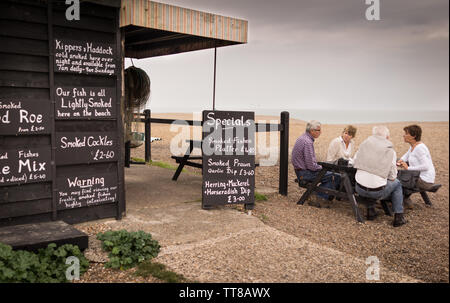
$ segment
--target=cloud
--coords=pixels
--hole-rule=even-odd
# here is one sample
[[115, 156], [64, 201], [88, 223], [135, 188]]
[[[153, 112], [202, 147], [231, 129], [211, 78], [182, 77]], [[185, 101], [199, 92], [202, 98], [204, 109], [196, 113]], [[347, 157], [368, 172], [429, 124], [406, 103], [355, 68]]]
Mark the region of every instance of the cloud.
[[[369, 21], [365, 19], [365, 11], [368, 7], [363, 0], [281, 0], [277, 1], [257, 0], [164, 0], [163, 2], [213, 13], [249, 20], [249, 44], [222, 48], [218, 52], [217, 102], [238, 108], [244, 104], [256, 104], [260, 107], [281, 106], [285, 107], [354, 108], [409, 108], [448, 109], [448, 65], [449, 61], [448, 0], [380, 0], [381, 6], [380, 21]], [[155, 102], [165, 102], [188, 97], [199, 104], [210, 104], [211, 95], [212, 55], [210, 50], [203, 53], [180, 55], [177, 59], [154, 61], [156, 76], [184, 90], [179, 93], [171, 87], [164, 89], [163, 84], [155, 90]], [[193, 87], [198, 87], [201, 92], [195, 91]], [[176, 78], [179, 83], [173, 84]], [[207, 66], [204, 70], [202, 62]]]

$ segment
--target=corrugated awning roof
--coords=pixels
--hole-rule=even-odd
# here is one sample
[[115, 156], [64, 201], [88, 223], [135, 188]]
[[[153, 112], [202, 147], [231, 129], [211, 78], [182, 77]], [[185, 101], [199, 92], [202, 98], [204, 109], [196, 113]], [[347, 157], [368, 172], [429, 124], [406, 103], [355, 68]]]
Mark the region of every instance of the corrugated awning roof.
[[120, 27], [124, 29], [125, 39], [125, 57], [141, 58], [165, 55], [229, 45], [247, 43], [248, 22], [244, 20], [193, 10], [147, 0], [122, 0], [120, 19]]

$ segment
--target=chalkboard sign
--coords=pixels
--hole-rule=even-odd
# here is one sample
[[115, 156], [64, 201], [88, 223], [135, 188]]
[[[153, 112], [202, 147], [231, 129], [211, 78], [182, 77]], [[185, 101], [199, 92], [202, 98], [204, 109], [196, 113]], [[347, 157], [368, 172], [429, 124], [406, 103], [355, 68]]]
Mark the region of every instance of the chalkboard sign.
[[202, 206], [206, 208], [214, 205], [241, 204], [254, 205], [255, 169], [255, 131], [254, 112], [208, 111], [203, 111], [203, 139], [202, 144], [203, 160], [203, 185]]
[[82, 1], [79, 21], [68, 21], [65, 15], [68, 5], [58, 3], [63, 1], [0, 0], [0, 215], [0, 226], [52, 220], [62, 220], [71, 224], [104, 218], [121, 219], [125, 211], [123, 144], [123, 124], [121, 120], [120, 98], [123, 94], [122, 81], [123, 41], [119, 24], [120, 14], [120, 1]]
[[116, 119], [116, 110], [117, 106], [116, 101], [116, 88], [89, 87], [55, 87], [56, 106], [55, 108], [56, 112], [55, 115], [56, 119], [67, 119], [71, 120], [86, 119]]
[[47, 134], [51, 133], [50, 112], [50, 108], [51, 102], [47, 100], [14, 100], [16, 101], [0, 99], [0, 135], [19, 135], [42, 134]]
[[51, 180], [51, 147], [45, 148], [22, 147], [24, 148], [18, 148], [11, 150], [0, 150], [0, 186], [5, 186], [13, 184], [21, 184], [43, 182]]
[[61, 177], [56, 180], [57, 186], [57, 199], [58, 209], [69, 209], [96, 205], [117, 202], [118, 197], [117, 174], [113, 173], [105, 174], [94, 174], [75, 176], [70, 177], [70, 176]]
[[76, 164], [85, 163], [104, 162], [117, 161], [118, 157], [118, 151], [117, 134], [113, 132], [90, 132], [86, 133], [56, 133], [57, 146], [56, 153], [56, 165]]
[[72, 73], [92, 75], [115, 75], [118, 69], [116, 60], [115, 45], [111, 44], [100, 43], [93, 41], [80, 41], [55, 38], [54, 41], [54, 49], [55, 53], [54, 58], [54, 71], [57, 72]]

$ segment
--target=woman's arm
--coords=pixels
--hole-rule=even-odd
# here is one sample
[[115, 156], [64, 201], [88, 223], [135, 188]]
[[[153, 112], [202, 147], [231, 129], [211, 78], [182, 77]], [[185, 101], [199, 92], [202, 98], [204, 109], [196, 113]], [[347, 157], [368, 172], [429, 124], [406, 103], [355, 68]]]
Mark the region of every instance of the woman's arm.
[[429, 156], [426, 150], [422, 148], [418, 148], [416, 147], [415, 153], [415, 157], [414, 157], [416, 161], [413, 163], [410, 162], [410, 167], [409, 165], [408, 170], [426, 171], [430, 168], [429, 165], [429, 161], [427, 160]]
[[409, 148], [407, 152], [402, 156], [400, 160], [404, 161], [402, 162], [407, 162], [409, 161], [409, 157], [411, 152], [411, 148]]
[[339, 148], [340, 148], [339, 144], [340, 143], [335, 140], [334, 140], [330, 143], [327, 154], [326, 161], [333, 161], [337, 159], [338, 157]]
[[409, 159], [411, 152], [411, 148], [409, 148], [407, 152], [397, 161], [397, 166], [400, 166], [404, 168], [404, 169], [408, 169], [408, 164], [406, 163], [410, 160]]

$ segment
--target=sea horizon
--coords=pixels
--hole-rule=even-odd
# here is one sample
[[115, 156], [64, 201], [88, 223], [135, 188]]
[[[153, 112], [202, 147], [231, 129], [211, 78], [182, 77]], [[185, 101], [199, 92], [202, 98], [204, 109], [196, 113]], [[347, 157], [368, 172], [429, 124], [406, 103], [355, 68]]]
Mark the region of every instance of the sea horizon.
[[[296, 109], [291, 109], [281, 110], [264, 108], [256, 109], [250, 109], [246, 108], [240, 109], [231, 109], [217, 108], [217, 110], [244, 111], [250, 111], [255, 112], [255, 115], [274, 116], [279, 117], [282, 111], [288, 111], [291, 119], [296, 119], [305, 121], [316, 120], [324, 124], [363, 124], [384, 123], [407, 122], [449, 122], [449, 110], [343, 110], [337, 109], [329, 110], [307, 109], [302, 110]], [[172, 108], [158, 108], [151, 111], [154, 113], [186, 113], [201, 112], [202, 110], [195, 109], [179, 108], [175, 110]]]

